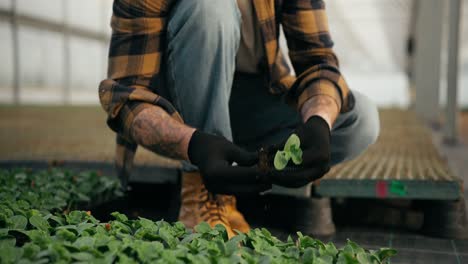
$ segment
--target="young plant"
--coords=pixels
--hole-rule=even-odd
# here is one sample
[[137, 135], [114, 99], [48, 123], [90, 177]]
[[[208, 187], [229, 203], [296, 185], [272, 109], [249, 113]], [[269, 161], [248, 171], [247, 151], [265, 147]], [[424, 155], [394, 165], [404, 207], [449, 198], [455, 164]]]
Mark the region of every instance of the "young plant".
[[[218, 225], [213, 228], [203, 222], [196, 226], [192, 232], [179, 222], [173, 224], [163, 221], [155, 221], [143, 218], [129, 219], [126, 215], [116, 212], [112, 213], [114, 220], [104, 223], [94, 218], [90, 211], [68, 211], [64, 213], [57, 205], [66, 207], [77, 200], [73, 195], [58, 197], [60, 193], [77, 185], [77, 189], [72, 191], [92, 198], [101, 193], [98, 187], [109, 182], [104, 189], [111, 191], [120, 190], [116, 179], [105, 179], [95, 173], [84, 173], [78, 174], [57, 170], [34, 173], [23, 171], [0, 171], [0, 263], [171, 263], [333, 263], [354, 264], [358, 263], [381, 264], [388, 263], [389, 258], [396, 254], [395, 250], [387, 248], [376, 250], [367, 250], [350, 240], [342, 247], [337, 247], [331, 242], [326, 244], [309, 236], [298, 233], [296, 238], [289, 237], [285, 242], [272, 235], [267, 229], [253, 229], [246, 234], [240, 233], [229, 240], [224, 226]], [[288, 145], [288, 152], [297, 155], [298, 142], [294, 139]], [[91, 181], [95, 182], [90, 186], [82, 185]]]
[[291, 160], [292, 160], [295, 165], [299, 165], [302, 164], [302, 155], [303, 153], [301, 148], [300, 147], [300, 141], [299, 137], [295, 134], [292, 134], [288, 139], [286, 142], [283, 150], [278, 150], [276, 154], [275, 153], [274, 163], [274, 167], [278, 170], [283, 170], [287, 165], [290, 159]]

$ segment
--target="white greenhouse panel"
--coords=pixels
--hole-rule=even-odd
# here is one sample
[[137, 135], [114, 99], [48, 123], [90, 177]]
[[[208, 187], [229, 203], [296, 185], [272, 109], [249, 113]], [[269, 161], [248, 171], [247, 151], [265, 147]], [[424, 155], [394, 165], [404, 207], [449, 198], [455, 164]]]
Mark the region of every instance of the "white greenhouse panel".
[[20, 101], [26, 103], [33, 103], [58, 102], [63, 98], [64, 54], [64, 45], [63, 36], [57, 33], [45, 31], [39, 31], [35, 29], [27, 27], [19, 27], [20, 54]]
[[6, 9], [10, 9], [12, 6], [12, 0], [0, 0], [0, 8]]
[[2, 21], [0, 24], [0, 35], [3, 36], [0, 42], [0, 97], [0, 103], [11, 103], [13, 100], [13, 55], [12, 36], [11, 32], [11, 28], [9, 24]]
[[101, 17], [103, 25], [104, 25], [104, 32], [108, 34], [109, 36], [111, 33], [111, 29], [110, 24], [112, 13], [113, 0], [103, 0], [103, 7], [104, 9], [103, 14], [105, 14]]
[[[460, 53], [462, 66], [462, 73], [468, 77], [468, 0], [464, 0], [463, 3], [463, 8], [461, 30], [461, 43], [460, 47], [461, 49]], [[465, 90], [468, 90], [468, 83], [466, 83], [465, 88]], [[459, 86], [462, 87], [464, 86]]]
[[358, 91], [368, 96], [376, 105], [384, 107], [400, 107], [405, 108], [409, 106], [408, 85], [408, 81], [407, 76], [403, 73], [379, 73], [371, 74], [344, 70], [342, 70], [351, 89]]
[[102, 23], [101, 17], [103, 17], [104, 13], [102, 1], [90, 0], [82, 0], [78, 1], [74, 0], [66, 0], [67, 6], [67, 22], [72, 26], [80, 28], [84, 28], [93, 31], [103, 31], [104, 26]]
[[[365, 93], [381, 106], [408, 106], [407, 78], [405, 74], [406, 56], [406, 48], [411, 10], [411, 0], [335, 0], [326, 1], [330, 27], [342, 70], [351, 88]], [[21, 94], [22, 102], [47, 103], [63, 103], [64, 56], [63, 36], [58, 33], [22, 27], [19, 33], [20, 40]], [[60, 23], [66, 16], [66, 22], [73, 26], [90, 31], [110, 33], [110, 19], [112, 12], [112, 0], [20, 0], [16, 0], [19, 13]], [[71, 103], [97, 103], [97, 85], [105, 77], [106, 69], [108, 44], [79, 38], [72, 36], [70, 41]], [[12, 56], [11, 28], [4, 19], [0, 24], [0, 33], [3, 37], [0, 43], [0, 102], [12, 102], [13, 63]], [[463, 0], [461, 35], [459, 100], [463, 107], [468, 107], [468, 0]], [[11, 0], [0, 0], [0, 9], [11, 9]], [[281, 47], [286, 49], [284, 39], [281, 39]], [[69, 7], [64, 11], [65, 1]]]
[[341, 65], [345, 67], [353, 67], [355, 71], [372, 72], [376, 71], [383, 72], [396, 72], [403, 71], [405, 63], [405, 54], [410, 12], [410, 1], [406, 0], [357, 0], [353, 1], [345, 0], [336, 0], [327, 2], [327, 7], [331, 34], [335, 44], [335, 49], [339, 57]]
[[71, 99], [72, 103], [97, 102], [98, 96], [97, 88], [98, 89], [99, 82], [105, 78], [105, 61], [107, 56], [103, 52], [104, 50], [101, 43], [94, 41], [78, 38], [72, 38], [70, 43], [71, 57]]
[[56, 22], [62, 22], [64, 17], [63, 10], [63, 0], [17, 0], [17, 9], [18, 13], [32, 16], [41, 18], [49, 20]]

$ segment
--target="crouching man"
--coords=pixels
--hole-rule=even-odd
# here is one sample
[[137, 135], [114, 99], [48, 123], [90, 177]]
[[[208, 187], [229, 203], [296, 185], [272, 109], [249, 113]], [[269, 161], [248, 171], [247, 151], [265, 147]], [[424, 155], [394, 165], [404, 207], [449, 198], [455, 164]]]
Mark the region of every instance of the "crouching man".
[[[109, 53], [108, 78], [100, 84], [99, 93], [102, 106], [108, 114], [108, 124], [117, 134], [117, 166], [124, 183], [130, 172], [135, 152], [138, 145], [160, 154], [183, 161], [185, 171], [182, 178], [180, 220], [190, 228], [204, 220], [211, 225], [222, 224], [227, 228], [229, 235], [233, 236], [233, 229], [248, 231], [249, 225], [236, 207], [235, 194], [262, 192], [271, 188], [273, 184], [296, 189], [322, 177], [334, 165], [357, 156], [376, 140], [379, 132], [378, 110], [364, 95], [350, 90], [339, 69], [338, 60], [332, 49], [333, 43], [329, 32], [324, 1], [317, 0], [114, 0], [111, 25], [113, 30]], [[272, 167], [272, 153], [281, 148], [293, 132], [299, 136], [303, 153], [301, 165], [299, 169], [278, 171]], [[296, 75], [292, 75], [278, 44], [280, 24], [284, 30], [293, 67]], [[259, 165], [259, 151], [262, 147], [267, 159], [265, 164]]]

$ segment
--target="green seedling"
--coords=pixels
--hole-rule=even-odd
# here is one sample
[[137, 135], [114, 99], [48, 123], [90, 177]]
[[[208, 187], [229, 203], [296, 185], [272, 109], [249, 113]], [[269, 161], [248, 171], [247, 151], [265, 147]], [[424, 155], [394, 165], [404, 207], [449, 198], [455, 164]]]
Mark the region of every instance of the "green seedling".
[[300, 147], [300, 141], [299, 137], [295, 134], [292, 134], [288, 139], [286, 142], [283, 150], [278, 150], [276, 154], [275, 153], [274, 163], [274, 167], [278, 170], [283, 170], [287, 165], [290, 159], [296, 165], [298, 165], [302, 164], [302, 155], [303, 153], [301, 148]]
[[[78, 198], [88, 197], [92, 199], [103, 190], [112, 192], [120, 190], [116, 179], [109, 178], [93, 173], [76, 174], [60, 170], [56, 170], [33, 173], [26, 171], [10, 171], [0, 170], [0, 263], [164, 263], [341, 263], [345, 264], [366, 263], [378, 264], [387, 263], [389, 258], [396, 254], [396, 250], [385, 248], [370, 251], [349, 240], [343, 247], [337, 247], [332, 243], [325, 243], [299, 232], [296, 238], [289, 237], [286, 241], [280, 240], [274, 236], [266, 229], [253, 229], [246, 234], [240, 233], [229, 240], [226, 229], [221, 224], [213, 227], [203, 222], [196, 226], [192, 232], [179, 222], [171, 224], [164, 221], [155, 221], [143, 218], [129, 219], [126, 215], [116, 212], [111, 214], [114, 220], [104, 223], [94, 218], [91, 212], [75, 211], [63, 212], [71, 203], [76, 204]], [[298, 155], [299, 143], [294, 137], [287, 144], [286, 155]], [[73, 195], [67, 195], [69, 189]]]

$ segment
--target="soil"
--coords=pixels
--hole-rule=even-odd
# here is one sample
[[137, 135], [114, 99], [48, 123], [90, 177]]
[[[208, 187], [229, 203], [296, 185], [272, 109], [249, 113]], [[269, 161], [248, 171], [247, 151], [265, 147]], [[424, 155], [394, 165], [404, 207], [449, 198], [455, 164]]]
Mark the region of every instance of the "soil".
[[154, 220], [159, 220], [163, 219], [169, 222], [177, 221], [180, 199], [179, 194], [180, 192], [178, 186], [174, 184], [162, 184], [140, 183], [130, 183], [130, 191], [128, 191], [124, 197], [107, 202], [90, 208], [85, 208], [92, 212], [93, 216], [105, 223], [113, 218], [109, 215], [113, 212], [117, 211], [126, 215], [132, 218], [142, 217]]

